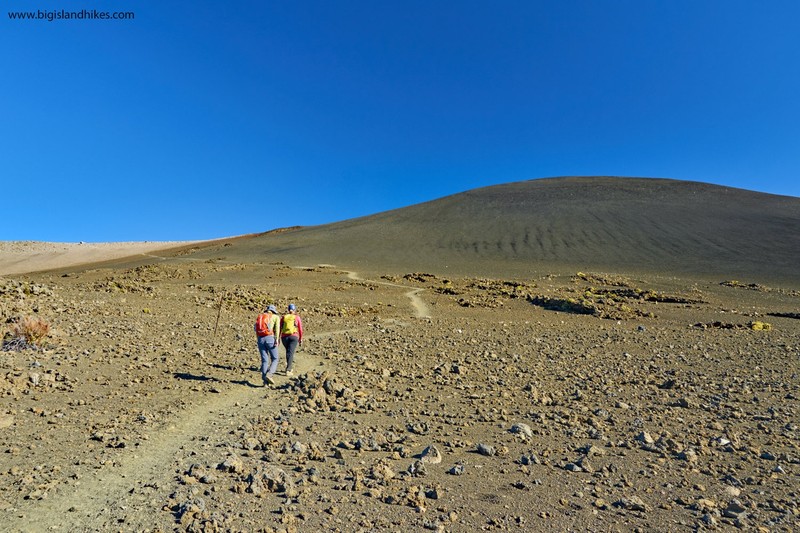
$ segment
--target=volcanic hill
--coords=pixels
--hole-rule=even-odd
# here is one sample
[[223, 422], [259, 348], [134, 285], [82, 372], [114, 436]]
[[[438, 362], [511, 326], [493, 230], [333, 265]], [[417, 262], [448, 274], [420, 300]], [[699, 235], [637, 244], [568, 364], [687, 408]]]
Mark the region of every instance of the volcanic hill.
[[753, 277], [769, 280], [797, 280], [800, 261], [800, 198], [779, 196], [708, 184], [662, 179], [597, 177], [566, 177], [525, 181], [481, 188], [416, 205], [360, 218], [330, 224], [262, 234], [233, 241], [224, 253], [229, 259], [242, 261], [279, 256], [311, 263], [344, 264], [369, 270], [413, 269], [452, 274], [513, 275], [556, 268], [695, 275], [705, 277]]

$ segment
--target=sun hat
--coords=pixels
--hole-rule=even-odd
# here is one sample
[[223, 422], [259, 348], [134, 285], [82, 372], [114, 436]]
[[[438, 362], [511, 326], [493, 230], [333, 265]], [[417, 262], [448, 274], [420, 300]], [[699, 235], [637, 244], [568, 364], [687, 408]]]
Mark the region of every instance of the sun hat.
[[273, 305], [269, 305], [266, 310], [268, 312], [272, 312], [277, 313], [277, 310], [275, 306]]
[[288, 309], [289, 311], [293, 311], [297, 309], [296, 308], [295, 304], [292, 303], [288, 305]]

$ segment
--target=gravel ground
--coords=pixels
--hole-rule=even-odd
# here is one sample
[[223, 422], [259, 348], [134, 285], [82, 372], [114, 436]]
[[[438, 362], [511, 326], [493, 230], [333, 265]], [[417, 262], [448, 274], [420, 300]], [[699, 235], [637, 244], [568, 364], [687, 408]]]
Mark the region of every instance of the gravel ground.
[[[287, 265], [267, 256], [243, 263], [225, 257], [223, 247], [214, 259], [197, 260], [191, 251], [168, 257], [141, 256], [137, 263], [0, 278], [0, 308], [7, 342], [17, 318], [42, 317], [52, 328], [46, 348], [0, 352], [0, 530], [243, 531], [692, 531], [712, 528], [791, 532], [800, 528], [800, 432], [798, 428], [799, 292], [759, 282], [558, 271], [517, 278], [444, 277], [423, 272], [366, 273], [342, 266]], [[296, 302], [307, 332], [294, 377], [279, 373], [275, 387], [261, 387], [252, 321], [269, 302], [282, 307]]]

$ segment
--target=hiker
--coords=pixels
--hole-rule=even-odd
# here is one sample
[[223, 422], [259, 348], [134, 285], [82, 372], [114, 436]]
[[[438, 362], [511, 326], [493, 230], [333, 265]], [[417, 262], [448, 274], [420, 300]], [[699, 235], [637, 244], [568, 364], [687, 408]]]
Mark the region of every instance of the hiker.
[[293, 304], [288, 304], [288, 312], [281, 317], [280, 325], [281, 339], [283, 345], [286, 351], [287, 366], [286, 371], [286, 376], [291, 376], [293, 372], [295, 350], [302, 345], [303, 330], [302, 323], [300, 316], [296, 314], [296, 306]]
[[280, 320], [274, 305], [269, 305], [262, 314], [258, 315], [254, 328], [256, 332], [258, 349], [261, 357], [261, 365], [260, 369], [264, 386], [275, 384], [273, 377], [277, 369], [279, 360], [278, 341], [278, 335]]

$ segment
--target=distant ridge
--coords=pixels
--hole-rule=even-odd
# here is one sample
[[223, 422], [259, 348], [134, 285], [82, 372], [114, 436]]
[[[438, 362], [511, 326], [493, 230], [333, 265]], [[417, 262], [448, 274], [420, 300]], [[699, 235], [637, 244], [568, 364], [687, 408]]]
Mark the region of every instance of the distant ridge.
[[544, 272], [554, 268], [564, 268], [706, 276], [725, 278], [800, 280], [800, 199], [695, 182], [648, 178], [585, 177], [560, 177], [519, 182], [476, 189], [408, 207], [336, 223], [256, 236], [236, 242], [225, 254], [245, 258], [284, 258], [288, 261], [341, 264], [362, 268], [488, 274], [519, 274], [529, 271]]

